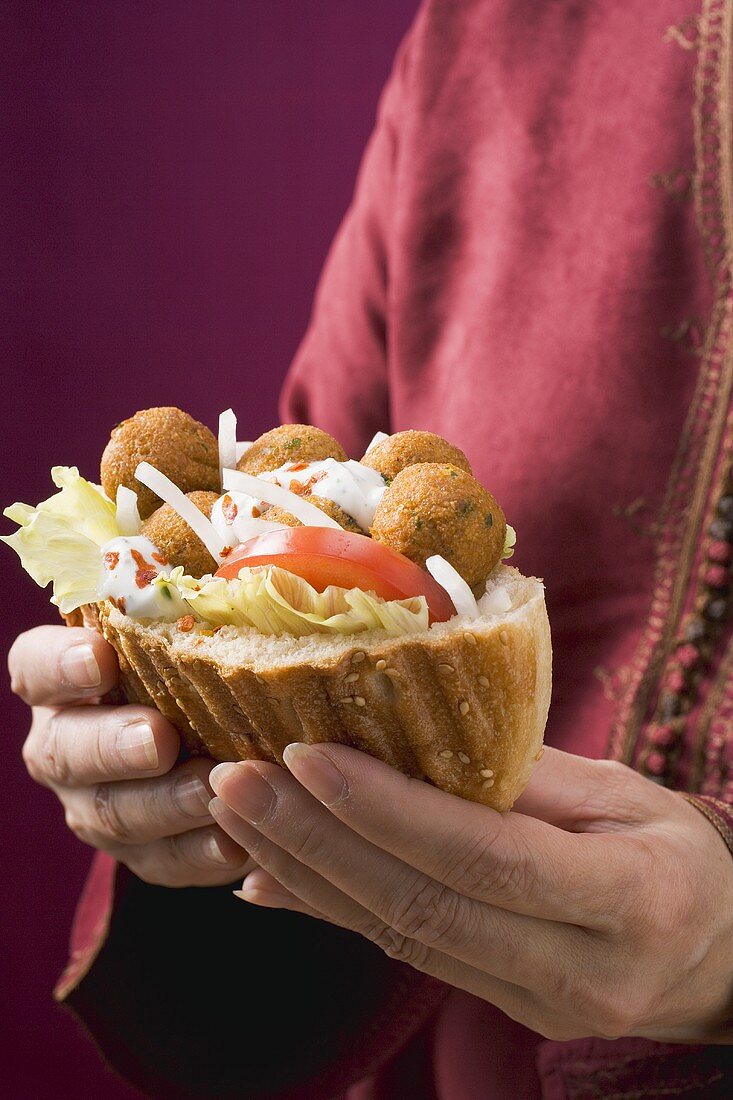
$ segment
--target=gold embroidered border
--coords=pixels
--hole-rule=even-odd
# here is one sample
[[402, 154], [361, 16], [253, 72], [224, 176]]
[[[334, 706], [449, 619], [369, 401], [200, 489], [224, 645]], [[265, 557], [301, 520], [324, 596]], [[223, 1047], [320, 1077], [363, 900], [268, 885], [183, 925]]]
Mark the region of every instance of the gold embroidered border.
[[[703, 800], [692, 795], [684, 794], [682, 796], [701, 813], [716, 829], [726, 844], [732, 855], [733, 853], [733, 831], [718, 813]], [[730, 807], [724, 803], [719, 803], [720, 806], [726, 813], [730, 813]]]
[[652, 600], [647, 622], [629, 670], [612, 726], [608, 755], [632, 763], [642, 726], [655, 696], [661, 672], [668, 657], [690, 589], [692, 573], [733, 384], [731, 266], [733, 238], [733, 210], [731, 206], [731, 41], [733, 34], [733, 0], [704, 0], [699, 23], [698, 57], [695, 78], [694, 126], [696, 160], [693, 187], [698, 228], [713, 282], [714, 299], [695, 393], [686, 419], [661, 510]]

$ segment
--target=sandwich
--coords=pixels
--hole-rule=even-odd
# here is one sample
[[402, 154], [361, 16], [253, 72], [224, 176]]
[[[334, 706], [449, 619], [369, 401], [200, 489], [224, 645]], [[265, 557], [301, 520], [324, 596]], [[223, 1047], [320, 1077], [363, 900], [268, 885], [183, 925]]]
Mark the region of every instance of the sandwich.
[[100, 485], [86, 480], [75, 467], [54, 467], [51, 475], [58, 492], [35, 507], [17, 503], [4, 511], [19, 529], [4, 537], [38, 585], [53, 584], [52, 601], [69, 624], [98, 628], [117, 653], [124, 698], [156, 708], [176, 726], [188, 751], [223, 760], [256, 759], [281, 762], [284, 748], [293, 741], [346, 743], [458, 796], [506, 811], [521, 793], [541, 752], [551, 690], [551, 647], [543, 584], [507, 565], [516, 537], [495, 497], [474, 477], [461, 449], [427, 430], [377, 434], [359, 461], [350, 460], [336, 439], [312, 425], [281, 425], [249, 443], [238, 442], [233, 411], [221, 413], [218, 436], [178, 408], [145, 409], [115, 427], [101, 460]]

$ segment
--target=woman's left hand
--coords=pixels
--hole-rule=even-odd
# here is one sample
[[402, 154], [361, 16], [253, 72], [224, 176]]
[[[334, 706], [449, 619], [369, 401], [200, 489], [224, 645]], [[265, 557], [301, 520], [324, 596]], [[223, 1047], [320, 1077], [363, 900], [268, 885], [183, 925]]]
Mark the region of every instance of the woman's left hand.
[[288, 772], [275, 765], [253, 762], [219, 765], [209, 779], [218, 796], [210, 806], [216, 821], [260, 866], [246, 877], [241, 896], [257, 904], [297, 910], [352, 929], [378, 944], [387, 954], [495, 1004], [513, 1018], [549, 1038], [564, 1040], [591, 1035], [613, 1038], [626, 1035], [681, 1042], [733, 1042], [733, 861], [716, 829], [685, 799], [614, 762], [588, 760], [547, 748], [514, 812], [503, 814], [457, 798], [405, 776], [358, 751], [334, 744], [295, 745], [285, 751]]

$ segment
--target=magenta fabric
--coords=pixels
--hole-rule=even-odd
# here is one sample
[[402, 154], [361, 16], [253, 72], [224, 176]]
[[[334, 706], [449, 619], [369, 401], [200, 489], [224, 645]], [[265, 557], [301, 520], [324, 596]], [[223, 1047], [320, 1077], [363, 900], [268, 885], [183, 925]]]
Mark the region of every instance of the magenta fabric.
[[[324, 0], [182, 0], [91, 2], [87, 0], [6, 0], [0, 11], [0, 239], [2, 362], [1, 505], [48, 496], [52, 464], [75, 462], [92, 477], [111, 425], [141, 406], [175, 401], [214, 427], [219, 410], [233, 403], [246, 430], [254, 435], [275, 423], [277, 394], [306, 325], [319, 268], [352, 193], [355, 173], [396, 48], [417, 7], [417, 0], [372, 0], [366, 5]], [[69, 928], [92, 854], [67, 831], [57, 799], [30, 781], [19, 755], [29, 716], [2, 674], [3, 774], [1, 881], [3, 1026], [0, 1032], [3, 1092], [11, 1098], [97, 1096], [112, 1100], [139, 1096], [139, 1091], [112, 1074], [75, 1020], [52, 1000], [52, 990], [66, 959]], [[3, 659], [17, 631], [56, 620], [46, 592], [36, 588], [3, 546], [0, 627]]]

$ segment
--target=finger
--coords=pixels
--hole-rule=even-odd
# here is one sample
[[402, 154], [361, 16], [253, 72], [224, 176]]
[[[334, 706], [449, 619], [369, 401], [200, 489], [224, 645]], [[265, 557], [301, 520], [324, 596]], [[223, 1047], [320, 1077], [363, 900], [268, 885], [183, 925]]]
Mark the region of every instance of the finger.
[[[257, 861], [263, 869], [248, 876], [237, 893], [244, 899], [257, 903], [257, 883], [262, 881], [261, 875], [266, 873], [289, 895], [299, 899], [302, 905], [329, 922], [356, 932], [375, 943], [390, 957], [408, 963], [423, 972], [490, 1001], [511, 1015], [528, 1011], [535, 999], [527, 990], [495, 978], [478, 969], [397, 931], [353, 898], [336, 887], [324, 877], [302, 863], [238, 817], [218, 798], [212, 802], [212, 813], [227, 830], [235, 830], [248, 849], [257, 851]], [[250, 895], [250, 878], [254, 878], [254, 889]]]
[[[598, 885], [600, 862], [597, 838], [571, 835], [525, 815], [499, 813], [485, 806], [463, 800], [409, 777], [362, 753], [336, 744], [308, 745], [298, 744], [287, 747], [285, 757], [288, 768], [336, 817], [373, 844], [460, 893], [516, 913], [577, 925], [604, 922], [608, 909]], [[605, 856], [603, 875], [609, 876], [608, 852]]]
[[589, 759], [546, 746], [542, 756], [533, 771], [529, 784], [514, 806], [514, 810], [566, 830], [577, 831], [618, 831], [639, 825], [653, 818], [656, 810], [664, 812], [658, 787], [618, 761]]
[[81, 706], [35, 712], [31, 732], [23, 750], [24, 759], [30, 773], [37, 782], [54, 787], [81, 787], [112, 781], [150, 777], [168, 772], [176, 762], [180, 746], [180, 738], [174, 727], [155, 709], [135, 705], [119, 707], [99, 706]]
[[323, 914], [314, 909], [284, 887], [268, 872], [258, 867], [246, 875], [241, 889], [234, 891], [235, 896], [243, 900], [262, 907], [285, 909], [324, 920]]
[[112, 853], [142, 880], [152, 884], [176, 888], [195, 886], [215, 886], [233, 883], [254, 868], [251, 858], [218, 827], [212, 826], [135, 847], [122, 847]]
[[112, 845], [136, 845], [197, 829], [212, 822], [208, 806], [212, 796], [207, 782], [212, 763], [200, 758], [193, 758], [162, 777], [147, 779], [96, 784], [90, 787], [62, 789], [60, 793], [66, 810], [66, 823], [80, 840], [97, 848], [108, 848]]
[[20, 635], [12, 645], [8, 659], [12, 690], [31, 705], [62, 705], [104, 695], [114, 687], [118, 678], [117, 658], [112, 648], [96, 630], [45, 625], [35, 628]]
[[[229, 766], [222, 781], [223, 768], [215, 768], [211, 775], [212, 786], [228, 806], [270, 840], [353, 899], [399, 935], [438, 950], [500, 978], [532, 989], [544, 981], [549, 967], [573, 954], [576, 929], [487, 906], [456, 892], [368, 842], [330, 814], [278, 766], [247, 762]], [[260, 847], [247, 847], [260, 865]], [[229, 832], [239, 844], [250, 830], [243, 833]]]

